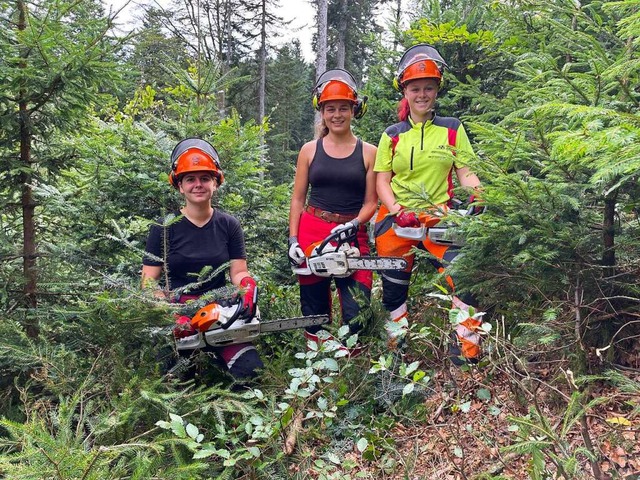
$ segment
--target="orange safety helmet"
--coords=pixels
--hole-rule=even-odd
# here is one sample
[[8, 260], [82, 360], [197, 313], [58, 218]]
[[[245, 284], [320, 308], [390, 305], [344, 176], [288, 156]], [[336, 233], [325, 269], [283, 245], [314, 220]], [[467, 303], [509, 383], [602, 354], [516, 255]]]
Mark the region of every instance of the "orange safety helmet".
[[171, 171], [169, 175], [169, 183], [177, 189], [180, 180], [180, 176], [186, 173], [200, 171], [211, 172], [217, 180], [219, 185], [223, 183], [224, 177], [220, 164], [218, 153], [212, 145], [206, 141], [198, 138], [193, 137], [185, 139], [178, 143], [174, 148], [171, 154]]
[[353, 76], [347, 71], [343, 69], [333, 69], [325, 72], [319, 76], [314, 87], [312, 102], [315, 109], [319, 111], [323, 102], [334, 100], [344, 100], [348, 101], [354, 105], [354, 117], [358, 119], [363, 117], [367, 110], [367, 97], [365, 96], [361, 99], [358, 98], [356, 82]]
[[436, 49], [432, 46], [427, 44], [418, 44], [409, 48], [403, 55], [398, 65], [393, 84], [397, 90], [402, 90], [409, 81], [422, 78], [430, 78], [437, 79], [440, 85], [442, 79], [443, 69], [448, 66]]
[[314, 108], [319, 109], [322, 103], [332, 100], [345, 100], [354, 104], [357, 103], [357, 90], [355, 80], [351, 74], [345, 70], [341, 69], [335, 69], [327, 71], [320, 75], [314, 88], [313, 97]]

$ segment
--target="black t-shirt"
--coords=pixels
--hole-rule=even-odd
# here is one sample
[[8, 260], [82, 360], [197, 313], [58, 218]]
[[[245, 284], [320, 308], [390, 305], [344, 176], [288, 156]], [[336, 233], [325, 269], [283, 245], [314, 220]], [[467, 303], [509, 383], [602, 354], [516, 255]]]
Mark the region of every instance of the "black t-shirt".
[[[239, 222], [236, 218], [216, 208], [209, 222], [200, 228], [184, 217], [167, 227], [159, 225], [152, 225], [146, 242], [146, 251], [160, 258], [165, 258], [163, 245], [166, 231], [168, 251], [166, 255], [166, 266], [161, 262], [152, 259], [145, 255], [142, 264], [150, 266], [165, 266], [169, 273], [169, 289], [173, 290], [197, 281], [198, 275], [204, 267], [209, 266], [215, 270], [230, 260], [237, 259], [245, 259], [246, 255], [243, 232]], [[200, 294], [212, 289], [220, 288], [225, 285], [225, 275], [223, 271], [212, 279], [185, 293], [194, 294]], [[181, 212], [176, 212], [175, 216], [180, 216]]]

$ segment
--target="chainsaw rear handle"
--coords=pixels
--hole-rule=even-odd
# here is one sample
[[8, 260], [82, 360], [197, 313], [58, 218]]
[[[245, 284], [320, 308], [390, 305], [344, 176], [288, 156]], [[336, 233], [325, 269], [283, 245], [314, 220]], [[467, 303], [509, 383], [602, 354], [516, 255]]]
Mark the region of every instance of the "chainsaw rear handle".
[[307, 266], [303, 266], [305, 267], [292, 267], [292, 272], [297, 275], [311, 275], [312, 273], [311, 269]]
[[394, 222], [392, 226], [395, 233], [398, 237], [414, 240], [421, 241], [427, 238], [427, 229], [425, 226], [415, 227], [401, 227]]

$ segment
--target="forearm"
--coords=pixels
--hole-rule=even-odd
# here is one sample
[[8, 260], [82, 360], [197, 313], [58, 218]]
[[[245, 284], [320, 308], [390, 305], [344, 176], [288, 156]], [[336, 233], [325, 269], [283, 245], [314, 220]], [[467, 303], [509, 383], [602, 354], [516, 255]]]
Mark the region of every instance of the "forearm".
[[141, 282], [141, 288], [144, 290], [149, 289], [153, 289], [153, 294], [156, 298], [163, 299], [168, 299], [168, 292], [164, 290], [158, 285], [158, 281], [160, 278], [162, 270], [162, 267], [156, 266], [142, 265]]
[[242, 259], [233, 259], [230, 263], [230, 269], [229, 273], [230, 279], [232, 284], [236, 286], [240, 286], [242, 279], [248, 276], [251, 276], [248, 270], [247, 264], [246, 260]]
[[389, 172], [379, 172], [376, 183], [378, 196], [383, 205], [388, 209], [390, 213], [397, 213], [402, 208], [400, 204], [398, 204], [390, 184], [392, 174]]
[[359, 224], [363, 224], [367, 222], [371, 219], [374, 214], [377, 207], [377, 198], [376, 200], [367, 202], [363, 205], [358, 214], [356, 218], [358, 220]]
[[479, 178], [467, 167], [463, 167], [456, 170], [456, 174], [458, 178], [459, 182], [461, 186], [466, 188], [473, 189], [476, 194], [481, 191], [481, 183]]
[[304, 201], [296, 198], [292, 198], [291, 201], [289, 215], [289, 236], [297, 236], [299, 227], [300, 220], [304, 207]]

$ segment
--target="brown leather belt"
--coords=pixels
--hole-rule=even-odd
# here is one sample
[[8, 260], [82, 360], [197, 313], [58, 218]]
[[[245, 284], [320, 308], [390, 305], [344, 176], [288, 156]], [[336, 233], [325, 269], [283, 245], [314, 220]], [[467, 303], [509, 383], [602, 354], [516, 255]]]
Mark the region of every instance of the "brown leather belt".
[[339, 214], [330, 212], [308, 205], [304, 208], [306, 212], [314, 216], [322, 219], [328, 222], [341, 223], [345, 223], [350, 221], [357, 217], [357, 213], [355, 214]]

